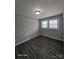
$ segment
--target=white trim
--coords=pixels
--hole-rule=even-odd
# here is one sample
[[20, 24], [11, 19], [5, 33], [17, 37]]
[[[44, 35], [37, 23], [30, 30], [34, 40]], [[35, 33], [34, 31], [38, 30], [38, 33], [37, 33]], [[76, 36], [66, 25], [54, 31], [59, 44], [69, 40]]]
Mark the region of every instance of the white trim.
[[65, 41], [63, 39], [52, 37], [53, 36], [44, 35], [40, 34], [43, 36], [45, 36], [51, 38], [62, 41]]
[[17, 46], [33, 38], [37, 36], [40, 36], [38, 35], [40, 34], [36, 35], [30, 38], [20, 42], [14, 45]]
[[30, 38], [20, 42], [14, 45], [17, 46], [33, 38], [40, 35], [52, 38], [57, 40], [64, 41], [64, 40], [57, 38], [45, 35], [40, 34], [36, 35]]

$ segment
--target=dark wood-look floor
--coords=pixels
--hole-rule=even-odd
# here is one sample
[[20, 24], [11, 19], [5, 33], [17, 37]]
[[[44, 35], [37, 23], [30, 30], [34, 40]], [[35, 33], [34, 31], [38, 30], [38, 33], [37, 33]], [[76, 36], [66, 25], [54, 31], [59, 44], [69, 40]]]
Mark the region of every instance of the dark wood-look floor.
[[22, 44], [15, 47], [15, 58], [18, 59], [64, 59], [64, 42], [53, 39], [46, 37], [42, 36], [38, 36]]

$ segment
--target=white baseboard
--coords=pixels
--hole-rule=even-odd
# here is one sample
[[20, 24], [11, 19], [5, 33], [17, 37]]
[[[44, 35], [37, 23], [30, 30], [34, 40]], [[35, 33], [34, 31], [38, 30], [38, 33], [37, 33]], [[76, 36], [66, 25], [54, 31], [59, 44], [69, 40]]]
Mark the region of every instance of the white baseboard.
[[30, 38], [20, 42], [14, 45], [17, 46], [33, 38], [37, 36], [40, 36], [38, 35], [40, 34], [36, 35]]
[[40, 34], [36, 35], [30, 38], [20, 42], [14, 45], [17, 46], [33, 38], [40, 35], [52, 38], [57, 40], [64, 41], [64, 40], [57, 38], [45, 35]]
[[57, 38], [50, 36], [40, 34], [43, 36], [45, 36], [51, 38], [62, 41], [65, 41], [63, 39]]

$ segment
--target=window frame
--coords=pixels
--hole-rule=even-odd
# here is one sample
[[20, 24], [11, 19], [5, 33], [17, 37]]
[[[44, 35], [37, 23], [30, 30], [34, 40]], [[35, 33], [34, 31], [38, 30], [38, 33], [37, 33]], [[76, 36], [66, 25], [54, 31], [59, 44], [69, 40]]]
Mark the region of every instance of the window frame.
[[[58, 19], [52, 19], [52, 20], [48, 20], [48, 28], [51, 29], [58, 29], [58, 23]], [[56, 27], [57, 25], [57, 28], [50, 28], [50, 21], [54, 21], [53, 20], [57, 20]]]
[[[41, 29], [52, 29], [50, 30], [54, 29], [52, 30], [58, 30], [59, 28], [59, 24], [60, 26], [59, 22], [59, 18], [54, 19], [46, 20], [41, 20]], [[57, 20], [57, 28], [49, 28], [50, 24], [48, 24], [50, 23], [48, 22], [52, 20]], [[42, 23], [43, 21], [47, 21], [47, 28], [43, 28], [42, 25]]]
[[[41, 23], [41, 28], [43, 29], [47, 29], [48, 27], [48, 20], [42, 20]], [[46, 21], [47, 23], [47, 27], [45, 28], [43, 28], [42, 24], [43, 26], [42, 22], [43, 22]]]

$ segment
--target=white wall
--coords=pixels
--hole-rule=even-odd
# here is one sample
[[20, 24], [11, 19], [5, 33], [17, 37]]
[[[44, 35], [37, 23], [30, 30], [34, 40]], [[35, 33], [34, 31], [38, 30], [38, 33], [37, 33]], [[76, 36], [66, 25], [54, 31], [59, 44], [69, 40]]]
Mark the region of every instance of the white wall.
[[[40, 23], [39, 27], [40, 25], [40, 35], [43, 35], [48, 37], [55, 38], [59, 40], [62, 40], [63, 42], [64, 36], [64, 21], [62, 13], [61, 15], [58, 15], [46, 18], [43, 19], [39, 19]], [[58, 29], [48, 29], [50, 28], [45, 29], [41, 28], [41, 22], [44, 20], [53, 20], [54, 19], [58, 19]]]
[[38, 35], [39, 29], [39, 25], [38, 20], [34, 18], [28, 17], [21, 15], [16, 14], [15, 19], [15, 40], [16, 42], [15, 43], [17, 44], [21, 42], [26, 41], [36, 35]]

